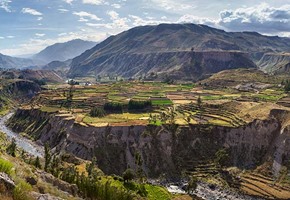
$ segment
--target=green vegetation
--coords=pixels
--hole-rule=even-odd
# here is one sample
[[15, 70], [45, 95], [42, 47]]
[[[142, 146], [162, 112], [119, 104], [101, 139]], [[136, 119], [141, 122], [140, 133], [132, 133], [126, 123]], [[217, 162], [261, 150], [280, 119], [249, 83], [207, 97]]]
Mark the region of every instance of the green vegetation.
[[0, 172], [3, 172], [9, 175], [10, 175], [12, 171], [13, 165], [12, 163], [8, 161], [3, 159], [4, 158], [0, 158]]
[[152, 105], [156, 106], [167, 105], [172, 105], [173, 104], [171, 100], [167, 99], [162, 100], [164, 99], [160, 100], [152, 100]]
[[90, 116], [93, 117], [104, 117], [106, 114], [103, 108], [95, 107], [93, 107], [90, 112]]
[[41, 169], [42, 168], [39, 157], [37, 156], [34, 162], [34, 166], [37, 168]]
[[127, 182], [133, 180], [135, 178], [135, 174], [133, 170], [131, 169], [127, 169], [123, 174], [123, 178], [125, 182]]
[[128, 104], [128, 110], [142, 110], [148, 108], [150, 108], [152, 106], [152, 102], [150, 100], [144, 101], [139, 101], [133, 100], [131, 99]]
[[221, 149], [217, 151], [215, 155], [216, 158], [215, 159], [216, 164], [218, 164], [223, 167], [224, 166], [226, 166], [228, 164], [229, 160], [229, 155], [226, 149]]
[[31, 200], [32, 198], [30, 194], [30, 193], [32, 190], [32, 186], [29, 184], [21, 180], [16, 186], [14, 190], [13, 191], [13, 199], [16, 200]]
[[287, 80], [283, 80], [282, 83], [283, 86], [284, 84], [284, 89], [286, 93], [287, 91], [287, 94], [290, 90], [290, 82], [287, 78]]
[[169, 200], [173, 197], [172, 196], [165, 188], [157, 186], [153, 186], [153, 185], [146, 184], [145, 186], [145, 190], [146, 189], [148, 193], [147, 198], [150, 200]]
[[44, 149], [45, 153], [44, 158], [45, 158], [45, 162], [44, 169], [47, 173], [48, 171], [52, 157], [50, 150], [49, 144], [47, 143], [45, 143]]
[[109, 102], [104, 104], [104, 109], [106, 112], [121, 113], [123, 112], [123, 107], [121, 103]]
[[16, 147], [17, 147], [15, 139], [13, 138], [10, 145], [7, 147], [6, 152], [11, 155], [11, 156], [16, 157]]

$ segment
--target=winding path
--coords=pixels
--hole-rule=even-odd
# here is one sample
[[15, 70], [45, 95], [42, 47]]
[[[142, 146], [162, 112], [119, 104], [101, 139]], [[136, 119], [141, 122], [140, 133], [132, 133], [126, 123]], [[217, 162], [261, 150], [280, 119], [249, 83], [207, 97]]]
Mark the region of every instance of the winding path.
[[9, 128], [5, 125], [5, 122], [15, 113], [11, 112], [10, 113], [1, 117], [0, 118], [0, 131], [6, 134], [9, 140], [13, 140], [11, 139], [14, 138], [16, 142], [17, 146], [21, 148], [31, 155], [36, 156], [43, 157], [44, 155], [44, 153], [43, 146], [38, 145], [34, 142], [26, 138], [25, 138], [18, 134], [14, 132]]

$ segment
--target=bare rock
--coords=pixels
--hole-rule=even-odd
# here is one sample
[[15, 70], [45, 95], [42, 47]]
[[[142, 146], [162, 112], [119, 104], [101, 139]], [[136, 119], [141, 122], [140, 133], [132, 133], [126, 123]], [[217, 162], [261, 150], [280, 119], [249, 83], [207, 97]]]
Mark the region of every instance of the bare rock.
[[14, 182], [6, 173], [0, 172], [0, 184], [4, 186], [6, 190], [7, 191], [11, 191], [15, 188], [15, 184]]
[[31, 185], [36, 185], [37, 184], [37, 180], [33, 177], [26, 177], [26, 182], [30, 184]]

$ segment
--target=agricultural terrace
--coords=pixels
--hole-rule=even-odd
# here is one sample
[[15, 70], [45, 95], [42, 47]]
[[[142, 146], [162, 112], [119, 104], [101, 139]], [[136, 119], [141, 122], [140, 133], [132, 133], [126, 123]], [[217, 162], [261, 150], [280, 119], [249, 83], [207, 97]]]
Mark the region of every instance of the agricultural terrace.
[[158, 82], [151, 82], [119, 81], [119, 82], [103, 84], [94, 84], [89, 86], [71, 85], [66, 84], [60, 85], [47, 85], [43, 91], [30, 102], [27, 106], [47, 112], [54, 112], [69, 118], [73, 118], [79, 123], [84, 125], [99, 126], [105, 126], [110, 125], [114, 126], [143, 125], [150, 124], [161, 125], [165, 123], [175, 123], [180, 125], [197, 124], [201, 123], [206, 124], [234, 127], [240, 126], [254, 119], [263, 119], [267, 117], [271, 109], [285, 107], [276, 103], [287, 97], [282, 88], [275, 87], [270, 85], [259, 90], [242, 90], [234, 87], [209, 89], [201, 85], [187, 84], [169, 84]]

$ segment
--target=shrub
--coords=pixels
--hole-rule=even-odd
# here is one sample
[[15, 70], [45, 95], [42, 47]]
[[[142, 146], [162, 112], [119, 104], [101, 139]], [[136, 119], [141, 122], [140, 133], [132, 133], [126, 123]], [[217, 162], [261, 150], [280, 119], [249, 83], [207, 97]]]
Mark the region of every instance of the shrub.
[[223, 167], [224, 165], [225, 167], [228, 163], [229, 161], [229, 157], [230, 158], [228, 153], [226, 149], [222, 149], [218, 150], [215, 154], [215, 160], [216, 164], [218, 164]]
[[144, 101], [142, 101], [130, 100], [128, 106], [128, 110], [141, 110], [152, 106], [152, 102], [150, 100]]
[[30, 193], [32, 190], [32, 186], [24, 181], [20, 181], [16, 186], [13, 191], [13, 199], [16, 200], [31, 200], [32, 198], [30, 194]]
[[124, 183], [125, 182], [127, 182], [134, 179], [135, 178], [135, 174], [133, 170], [131, 169], [127, 169], [123, 174]]
[[13, 167], [13, 164], [10, 162], [1, 158], [0, 159], [0, 172], [3, 172], [9, 175], [10, 175]]
[[107, 103], [105, 103], [104, 106], [104, 110], [107, 112], [121, 112], [122, 114], [123, 110], [123, 107], [121, 103], [109, 102]]
[[106, 114], [103, 108], [95, 107], [91, 109], [90, 114], [91, 117], [104, 117]]
[[10, 145], [7, 147], [6, 152], [11, 155], [11, 156], [16, 157], [16, 149], [17, 147], [15, 138], [13, 138]]

